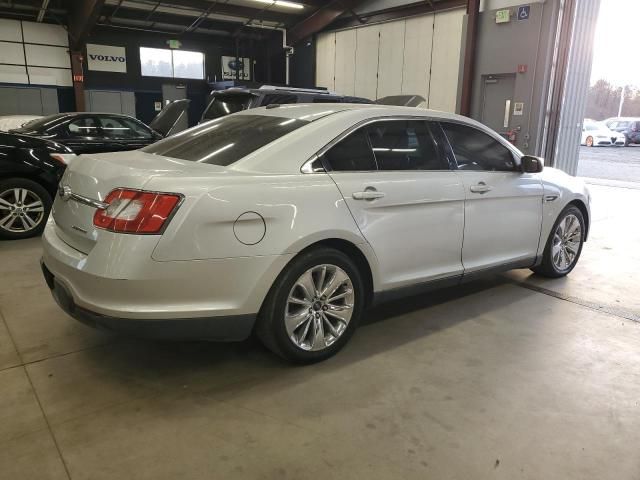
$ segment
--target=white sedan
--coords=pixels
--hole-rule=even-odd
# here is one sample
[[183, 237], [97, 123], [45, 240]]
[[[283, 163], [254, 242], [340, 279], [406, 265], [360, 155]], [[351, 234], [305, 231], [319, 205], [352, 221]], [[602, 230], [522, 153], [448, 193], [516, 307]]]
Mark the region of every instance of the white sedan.
[[581, 144], [589, 147], [598, 146], [625, 146], [625, 137], [623, 133], [617, 132], [609, 129], [604, 123], [587, 120], [585, 120], [583, 124], [581, 138]]
[[581, 181], [523, 154], [490, 129], [465, 117], [414, 108], [369, 105], [317, 104], [265, 107], [241, 112], [199, 125], [138, 151], [88, 156], [66, 168], [44, 236], [43, 273], [57, 303], [72, 316], [91, 325], [138, 335], [178, 339], [243, 340], [254, 330], [271, 350], [292, 361], [313, 362], [332, 356], [348, 341], [367, 307], [377, 302], [467, 280], [485, 273], [527, 267], [543, 275], [560, 278], [574, 269], [586, 239], [590, 220], [589, 194]]

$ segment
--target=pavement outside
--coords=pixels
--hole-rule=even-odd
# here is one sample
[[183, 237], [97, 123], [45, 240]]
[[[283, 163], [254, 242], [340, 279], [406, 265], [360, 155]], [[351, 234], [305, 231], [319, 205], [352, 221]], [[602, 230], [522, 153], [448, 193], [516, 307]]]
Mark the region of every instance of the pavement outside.
[[239, 344], [155, 343], [115, 337], [87, 328], [64, 315], [53, 302], [39, 272], [40, 239], [0, 244], [0, 478], [12, 479], [396, 479], [640, 479], [640, 301], [638, 294], [640, 255], [640, 224], [637, 212], [640, 189], [593, 186], [593, 228], [579, 264], [567, 279], [543, 280], [523, 270], [389, 304], [367, 313], [365, 322], [342, 353], [322, 364], [298, 368], [285, 364], [252, 340]]
[[634, 145], [627, 147], [592, 147], [580, 146], [580, 159], [578, 165], [578, 176], [632, 182], [640, 182], [640, 145]]

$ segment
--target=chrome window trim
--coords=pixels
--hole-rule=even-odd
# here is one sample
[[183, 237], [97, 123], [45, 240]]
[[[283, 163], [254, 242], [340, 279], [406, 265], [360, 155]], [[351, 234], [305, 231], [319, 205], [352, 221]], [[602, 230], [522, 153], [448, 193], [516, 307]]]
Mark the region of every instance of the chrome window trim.
[[[323, 172], [313, 172], [310, 165], [316, 160], [322, 157], [328, 150], [341, 141], [360, 128], [380, 121], [428, 121], [441, 122], [441, 118], [423, 115], [396, 115], [394, 116], [381, 116], [369, 118], [361, 121], [351, 126], [333, 139], [314, 154], [301, 166], [300, 170], [302, 174], [319, 173]], [[429, 170], [365, 170], [357, 171], [353, 170], [347, 171], [330, 171], [334, 174], [348, 173], [385, 172], [436, 172], [455, 171], [448, 168], [449, 169]], [[330, 172], [325, 169], [325, 173]]]

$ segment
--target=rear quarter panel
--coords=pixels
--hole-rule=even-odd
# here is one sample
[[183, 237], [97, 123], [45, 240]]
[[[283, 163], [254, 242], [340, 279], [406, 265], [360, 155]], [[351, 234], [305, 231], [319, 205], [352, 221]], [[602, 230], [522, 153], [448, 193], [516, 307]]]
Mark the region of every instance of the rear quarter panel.
[[[213, 175], [209, 179], [184, 177], [179, 179], [180, 191], [186, 196], [183, 203], [165, 231], [152, 256], [158, 261], [192, 260], [291, 254], [296, 253], [318, 241], [330, 238], [339, 238], [357, 245], [365, 243], [336, 185], [326, 173], [317, 174], [263, 175], [239, 174], [222, 177]], [[159, 178], [153, 179], [145, 188], [160, 191], [174, 191], [176, 179]], [[240, 227], [257, 232], [252, 244], [243, 243], [238, 237]]]

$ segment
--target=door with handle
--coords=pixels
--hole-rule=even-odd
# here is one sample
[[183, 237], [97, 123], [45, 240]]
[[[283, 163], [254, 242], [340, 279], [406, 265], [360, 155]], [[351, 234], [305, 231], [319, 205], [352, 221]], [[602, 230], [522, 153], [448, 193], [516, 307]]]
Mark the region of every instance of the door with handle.
[[538, 174], [522, 173], [514, 155], [509, 149], [495, 138], [476, 128], [461, 124], [441, 123], [455, 157], [459, 175], [465, 188], [465, 220], [462, 259], [465, 272], [470, 272], [517, 261], [535, 258], [540, 240], [543, 188]]
[[372, 247], [377, 257], [381, 289], [389, 289], [412, 283], [462, 274], [461, 252], [464, 215], [464, 190], [458, 174], [450, 169], [433, 140], [428, 122], [400, 119], [375, 122], [352, 133], [324, 153], [323, 159], [364, 237]]

